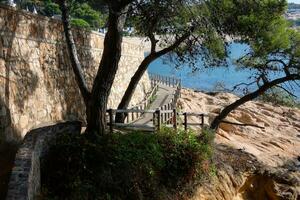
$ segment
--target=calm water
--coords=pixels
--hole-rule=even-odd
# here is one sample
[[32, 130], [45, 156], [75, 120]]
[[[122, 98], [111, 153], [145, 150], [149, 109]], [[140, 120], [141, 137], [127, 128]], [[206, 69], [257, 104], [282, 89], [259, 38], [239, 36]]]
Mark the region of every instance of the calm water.
[[[237, 70], [234, 61], [249, 50], [247, 46], [242, 44], [234, 43], [230, 45], [230, 55], [228, 61], [229, 64], [228, 67], [220, 66], [216, 68], [210, 69], [203, 69], [203, 68], [196, 72], [192, 73], [191, 69], [186, 65], [183, 66], [176, 70], [174, 65], [173, 67], [169, 62], [165, 62], [163, 58], [157, 60], [150, 65], [148, 71], [152, 73], [170, 76], [175, 76], [181, 78], [183, 87], [186, 87], [200, 90], [209, 91], [214, 91], [217, 83], [222, 83], [226, 89], [232, 89], [236, 85], [242, 82], [249, 83], [254, 80], [250, 78], [253, 71], [247, 70]], [[293, 92], [300, 98], [300, 88], [293, 84], [294, 88]], [[274, 78], [283, 76], [281, 74], [275, 74], [275, 73], [270, 76]], [[201, 68], [202, 65], [200, 60], [197, 64]], [[256, 89], [256, 85], [249, 89], [253, 90]], [[241, 94], [243, 91], [236, 91], [237, 94]]]

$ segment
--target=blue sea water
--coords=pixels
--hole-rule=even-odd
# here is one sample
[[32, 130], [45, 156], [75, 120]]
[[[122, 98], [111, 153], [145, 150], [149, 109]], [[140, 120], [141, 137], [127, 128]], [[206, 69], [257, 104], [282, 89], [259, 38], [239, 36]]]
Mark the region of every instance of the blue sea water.
[[[246, 70], [238, 70], [236, 65], [234, 61], [249, 51], [249, 47], [247, 45], [238, 43], [232, 43], [229, 47], [230, 52], [228, 60], [228, 67], [220, 66], [212, 68], [204, 68], [200, 58], [197, 64], [201, 70], [194, 72], [186, 65], [181, 66], [179, 69], [176, 69], [174, 65], [169, 62], [165, 62], [167, 58], [162, 58], [158, 59], [151, 64], [148, 69], [148, 72], [156, 74], [164, 75], [169, 76], [173, 76], [181, 78], [183, 87], [191, 88], [204, 91], [214, 91], [217, 83], [221, 83], [226, 89], [231, 90], [236, 85], [240, 83], [250, 83], [255, 79], [251, 78], [254, 71]], [[293, 84], [289, 85], [288, 83], [284, 86], [294, 93], [300, 99], [300, 89], [297, 85]], [[275, 73], [270, 76], [272, 78], [280, 77], [284, 74], [277, 74]], [[256, 84], [250, 87], [250, 91], [256, 90]], [[238, 90], [234, 92], [237, 94], [242, 94], [242, 90]]]

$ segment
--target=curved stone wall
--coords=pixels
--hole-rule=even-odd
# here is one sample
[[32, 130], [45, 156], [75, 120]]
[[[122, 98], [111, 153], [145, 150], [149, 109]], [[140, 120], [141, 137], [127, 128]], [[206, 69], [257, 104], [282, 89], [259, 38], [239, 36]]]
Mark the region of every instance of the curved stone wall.
[[[4, 136], [6, 140], [17, 140], [23, 137], [27, 131], [42, 123], [59, 120], [73, 120], [75, 119], [84, 120], [85, 116], [85, 109], [70, 66], [64, 41], [64, 37], [62, 25], [60, 21], [26, 12], [22, 11], [18, 11], [8, 7], [0, 6], [0, 138]], [[144, 50], [142, 44], [129, 38], [125, 38], [122, 47], [122, 56], [120, 62], [120, 66], [115, 79], [109, 99], [108, 107], [115, 108], [118, 104], [131, 78], [139, 64], [144, 57]], [[98, 68], [102, 53], [104, 36], [96, 32], [92, 32], [74, 29], [74, 35], [85, 74], [90, 87]], [[150, 83], [147, 73], [140, 83], [135, 93], [131, 104], [136, 104], [143, 100], [146, 92], [150, 90]]]
[[37, 195], [39, 195], [41, 183], [40, 176], [40, 163], [47, 152], [51, 143], [61, 134], [66, 134], [73, 135], [80, 134], [81, 128], [81, 122], [66, 122], [47, 126], [33, 130], [27, 133], [17, 153], [14, 165], [9, 182], [7, 196], [6, 200], [32, 200], [37, 199]]

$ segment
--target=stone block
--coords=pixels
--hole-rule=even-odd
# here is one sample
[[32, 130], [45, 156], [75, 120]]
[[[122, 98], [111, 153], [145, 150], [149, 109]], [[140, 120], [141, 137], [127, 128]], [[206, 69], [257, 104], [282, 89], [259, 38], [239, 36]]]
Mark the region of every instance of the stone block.
[[13, 169], [11, 175], [9, 183], [7, 196], [6, 200], [34, 200], [40, 191], [41, 179], [40, 175], [41, 171], [40, 165], [43, 160], [43, 158], [47, 153], [50, 144], [61, 134], [76, 135], [80, 134], [81, 128], [81, 122], [76, 121], [72, 122], [68, 122], [56, 124], [36, 129], [29, 132], [24, 139], [22, 144], [17, 153]]

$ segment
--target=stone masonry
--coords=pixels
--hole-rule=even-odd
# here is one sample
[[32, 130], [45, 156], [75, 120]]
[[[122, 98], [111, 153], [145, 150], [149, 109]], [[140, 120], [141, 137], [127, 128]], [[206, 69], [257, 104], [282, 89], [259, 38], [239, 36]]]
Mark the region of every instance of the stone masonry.
[[26, 134], [22, 144], [19, 149], [17, 154], [12, 172], [9, 183], [7, 195], [7, 200], [32, 200], [37, 199], [37, 195], [39, 195], [41, 187], [41, 162], [47, 153], [50, 146], [55, 140], [58, 136], [62, 134], [66, 134], [74, 136], [79, 135], [81, 130], [81, 122], [64, 122], [66, 123], [61, 123], [47, 126], [33, 130]]
[[[37, 15], [23, 11], [18, 11], [8, 7], [0, 6], [0, 137], [10, 140], [18, 140], [24, 137], [27, 131], [37, 126], [42, 123], [60, 120], [79, 120], [84, 121], [85, 117], [85, 111], [83, 102], [76, 84], [67, 54], [62, 25], [60, 21]], [[134, 42], [129, 38], [124, 38], [122, 46], [122, 56], [120, 62], [120, 66], [113, 85], [109, 99], [108, 107], [116, 108], [129, 82], [131, 77], [144, 57], [144, 51], [143, 46]], [[104, 36], [96, 32], [85, 31], [78, 29], [73, 29], [74, 35], [81, 61], [84, 69], [85, 75], [90, 87], [98, 68], [102, 53]], [[145, 98], [145, 94], [150, 90], [150, 83], [147, 73], [138, 86], [131, 104], [137, 104]]]

